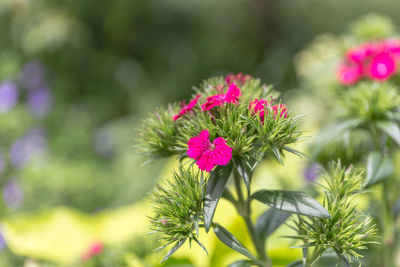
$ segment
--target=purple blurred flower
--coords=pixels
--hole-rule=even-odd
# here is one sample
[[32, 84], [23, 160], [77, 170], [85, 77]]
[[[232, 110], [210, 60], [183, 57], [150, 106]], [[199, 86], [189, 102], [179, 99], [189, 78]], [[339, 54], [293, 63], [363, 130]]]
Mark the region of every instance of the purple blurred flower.
[[46, 137], [44, 131], [39, 128], [35, 128], [30, 130], [27, 134], [13, 143], [10, 150], [10, 160], [13, 165], [18, 168], [22, 167], [28, 163], [32, 158], [38, 156], [43, 155], [47, 147]]
[[0, 251], [4, 249], [7, 245], [5, 240], [3, 236], [1, 226], [0, 227]]
[[10, 81], [6, 81], [0, 84], [0, 113], [6, 113], [13, 108], [16, 104], [17, 103], [19, 94], [17, 85], [14, 82]]
[[49, 89], [45, 87], [40, 87], [42, 88], [31, 90], [28, 94], [28, 104], [33, 114], [37, 116], [42, 116], [46, 114], [47, 114], [51, 107], [51, 95]]
[[319, 174], [321, 169], [319, 165], [315, 163], [312, 163], [306, 168], [304, 172], [304, 176], [306, 180], [306, 181], [311, 182], [315, 181]]
[[23, 193], [22, 189], [18, 183], [15, 179], [12, 179], [8, 181], [3, 189], [3, 198], [6, 205], [10, 208], [16, 209], [20, 206], [23, 200]]
[[37, 61], [32, 61], [25, 64], [21, 73], [21, 82], [24, 87], [29, 90], [37, 89], [45, 84], [45, 71], [41, 63]]

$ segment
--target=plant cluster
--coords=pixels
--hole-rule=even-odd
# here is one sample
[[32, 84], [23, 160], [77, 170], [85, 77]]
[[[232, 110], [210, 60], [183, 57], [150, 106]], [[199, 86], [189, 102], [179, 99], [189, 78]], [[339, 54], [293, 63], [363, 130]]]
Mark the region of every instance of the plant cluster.
[[[302, 154], [287, 145], [300, 141], [302, 133], [299, 129], [300, 117], [292, 113], [288, 107], [277, 100], [278, 94], [258, 80], [248, 75], [238, 74], [229, 74], [226, 78], [220, 77], [208, 79], [195, 89], [195, 93], [189, 103], [174, 104], [165, 109], [160, 109], [147, 120], [140, 131], [139, 149], [151, 159], [169, 155], [177, 155], [180, 163], [179, 171], [173, 173], [173, 177], [167, 186], [157, 186], [152, 195], [153, 214], [150, 218], [153, 231], [159, 234], [162, 245], [160, 249], [173, 245], [162, 261], [167, 259], [188, 240], [194, 241], [206, 251], [205, 247], [199, 240], [199, 228], [203, 228], [207, 234], [211, 228], [221, 242], [248, 258], [231, 264], [234, 266], [271, 266], [272, 262], [267, 253], [265, 245], [267, 237], [285, 221], [291, 213], [298, 214], [301, 221], [315, 220], [322, 227], [329, 227], [337, 222], [337, 213], [336, 209], [342, 209], [340, 216], [349, 217], [347, 224], [360, 218], [349, 213], [355, 213], [355, 206], [350, 206], [350, 198], [347, 190], [345, 200], [328, 197], [328, 206], [324, 207], [315, 199], [301, 191], [275, 190], [261, 189], [253, 193], [251, 184], [254, 171], [263, 159], [272, 157], [282, 163], [285, 151], [298, 155]], [[214, 215], [221, 196], [230, 201], [244, 221], [256, 252], [255, 255], [231, 233], [221, 225], [214, 221]], [[355, 240], [348, 240], [352, 245], [338, 243], [335, 248], [340, 252], [339, 256], [356, 253], [355, 251], [365, 247], [354, 242], [361, 229], [346, 229]], [[251, 218], [252, 213], [251, 204], [254, 200], [271, 207], [254, 222]], [[331, 240], [321, 239], [319, 245], [327, 247], [331, 244]], [[373, 232], [369, 223], [363, 225], [366, 231]], [[232, 187], [228, 181], [234, 182]]]

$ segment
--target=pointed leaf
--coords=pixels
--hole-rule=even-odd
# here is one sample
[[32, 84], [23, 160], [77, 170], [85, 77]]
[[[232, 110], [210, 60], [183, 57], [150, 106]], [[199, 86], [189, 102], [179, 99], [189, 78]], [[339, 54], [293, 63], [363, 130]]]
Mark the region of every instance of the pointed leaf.
[[287, 212], [276, 209], [271, 208], [265, 212], [261, 215], [258, 218], [255, 226], [257, 234], [259, 235], [261, 241], [264, 242], [266, 238], [276, 230], [280, 225], [284, 223], [291, 214]]
[[366, 178], [365, 185], [363, 186], [367, 187], [379, 182], [387, 178], [391, 175], [392, 175], [394, 171], [394, 167], [392, 163], [390, 158], [386, 156], [382, 156], [381, 153], [377, 152], [378, 151], [373, 151], [368, 155], [366, 171]]
[[218, 224], [214, 224], [213, 227], [214, 232], [219, 239], [226, 245], [236, 251], [249, 258], [253, 260], [257, 260], [256, 259], [239, 241], [226, 229], [220, 225]]
[[184, 243], [186, 240], [186, 238], [178, 242], [176, 242], [174, 246], [170, 249], [166, 255], [162, 260], [161, 263], [162, 263], [168, 259], [168, 258], [172, 256], [172, 254], [178, 250]]
[[400, 145], [400, 129], [397, 123], [390, 121], [381, 121], [377, 122], [377, 127], [386, 134], [390, 137], [399, 145]]
[[313, 198], [300, 191], [269, 190], [261, 190], [253, 194], [252, 198], [257, 200], [271, 207], [293, 213], [315, 217], [322, 218], [331, 218], [331, 216], [327, 210], [318, 202]]
[[215, 169], [211, 174], [207, 182], [206, 187], [206, 191], [204, 201], [204, 219], [205, 229], [207, 233], [211, 226], [212, 222], [218, 202], [224, 191], [226, 185], [231, 173], [232, 169], [232, 164], [225, 166], [220, 166]]
[[295, 261], [286, 266], [287, 267], [303, 267], [303, 263], [302, 260], [298, 260], [296, 261]]
[[237, 170], [242, 178], [246, 186], [247, 191], [249, 194], [250, 190], [250, 182], [252, 171], [250, 167], [244, 162], [240, 159], [234, 159], [234, 163]]
[[228, 267], [249, 267], [253, 265], [253, 262], [248, 260], [241, 260], [234, 262], [229, 265]]

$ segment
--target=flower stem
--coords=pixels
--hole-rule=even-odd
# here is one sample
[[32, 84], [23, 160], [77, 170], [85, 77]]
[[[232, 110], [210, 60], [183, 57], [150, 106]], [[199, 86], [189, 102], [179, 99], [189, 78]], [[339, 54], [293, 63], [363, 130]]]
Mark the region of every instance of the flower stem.
[[248, 229], [251, 239], [256, 250], [260, 261], [259, 264], [263, 267], [271, 267], [272, 264], [266, 253], [265, 245], [264, 241], [260, 239], [252, 222], [250, 217], [251, 213], [250, 200], [251, 200], [248, 195], [246, 200], [244, 200], [241, 184], [241, 178], [239, 173], [235, 167], [233, 172], [234, 178], [234, 182], [236, 189], [238, 197], [238, 204], [237, 209], [239, 214], [244, 220]]
[[390, 187], [389, 183], [391, 179], [389, 178], [388, 180], [384, 181], [382, 187], [383, 209], [383, 227], [384, 257], [385, 267], [394, 267], [394, 228], [394, 221], [392, 213], [392, 208], [390, 196], [391, 196], [390, 191], [389, 193]]

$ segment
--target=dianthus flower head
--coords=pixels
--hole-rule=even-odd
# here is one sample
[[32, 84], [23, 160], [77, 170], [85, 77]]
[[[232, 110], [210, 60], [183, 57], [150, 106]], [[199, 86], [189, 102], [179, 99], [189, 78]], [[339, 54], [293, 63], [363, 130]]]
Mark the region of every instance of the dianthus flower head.
[[202, 110], [205, 111], [209, 110], [216, 106], [220, 106], [226, 103], [232, 103], [237, 104], [238, 100], [241, 95], [241, 92], [239, 88], [236, 84], [232, 83], [233, 84], [230, 84], [228, 89], [226, 93], [224, 94], [218, 94], [211, 96], [207, 98], [205, 103], [202, 106]]
[[182, 116], [187, 113], [190, 113], [197, 103], [199, 98], [201, 97], [201, 94], [197, 94], [188, 104], [189, 105], [185, 105], [185, 104], [183, 101], [182, 107], [179, 113], [178, 114], [173, 116], [173, 120], [175, 121]]
[[384, 50], [385, 50], [391, 53], [397, 60], [400, 59], [400, 39], [388, 39], [383, 42], [383, 46]]
[[365, 60], [366, 60], [370, 57], [376, 54], [378, 49], [378, 45], [371, 43], [364, 43], [360, 45], [351, 49], [347, 52], [346, 58], [349, 62], [353, 62], [359, 64], [363, 64]]
[[373, 57], [367, 69], [368, 74], [371, 79], [382, 81], [386, 80], [392, 76], [395, 73], [396, 69], [396, 63], [393, 56], [389, 53], [385, 51], [383, 51]]
[[264, 121], [265, 111], [266, 111], [268, 115], [268, 111], [265, 109], [267, 108], [269, 104], [267, 100], [263, 99], [258, 100], [257, 98], [251, 102], [249, 106], [249, 108], [252, 112], [252, 115], [254, 115], [257, 113], [258, 113], [262, 122]]
[[358, 64], [345, 64], [347, 63], [343, 64], [339, 67], [338, 76], [341, 83], [341, 84], [346, 85], [352, 85], [356, 83], [363, 75], [363, 70], [362, 65]]
[[232, 148], [227, 145], [225, 139], [221, 137], [216, 138], [213, 142], [210, 141], [209, 136], [209, 130], [202, 130], [198, 136], [193, 137], [189, 139], [188, 144], [188, 148], [187, 153], [189, 157], [195, 159], [199, 169], [204, 171], [210, 172], [216, 165], [220, 165], [220, 166], [228, 164], [231, 159], [232, 155]]
[[237, 83], [243, 84], [247, 81], [253, 77], [250, 75], [244, 75], [243, 73], [239, 73], [235, 75], [236, 74], [230, 73], [226, 76], [225, 81], [229, 86], [232, 83], [236, 82]]

